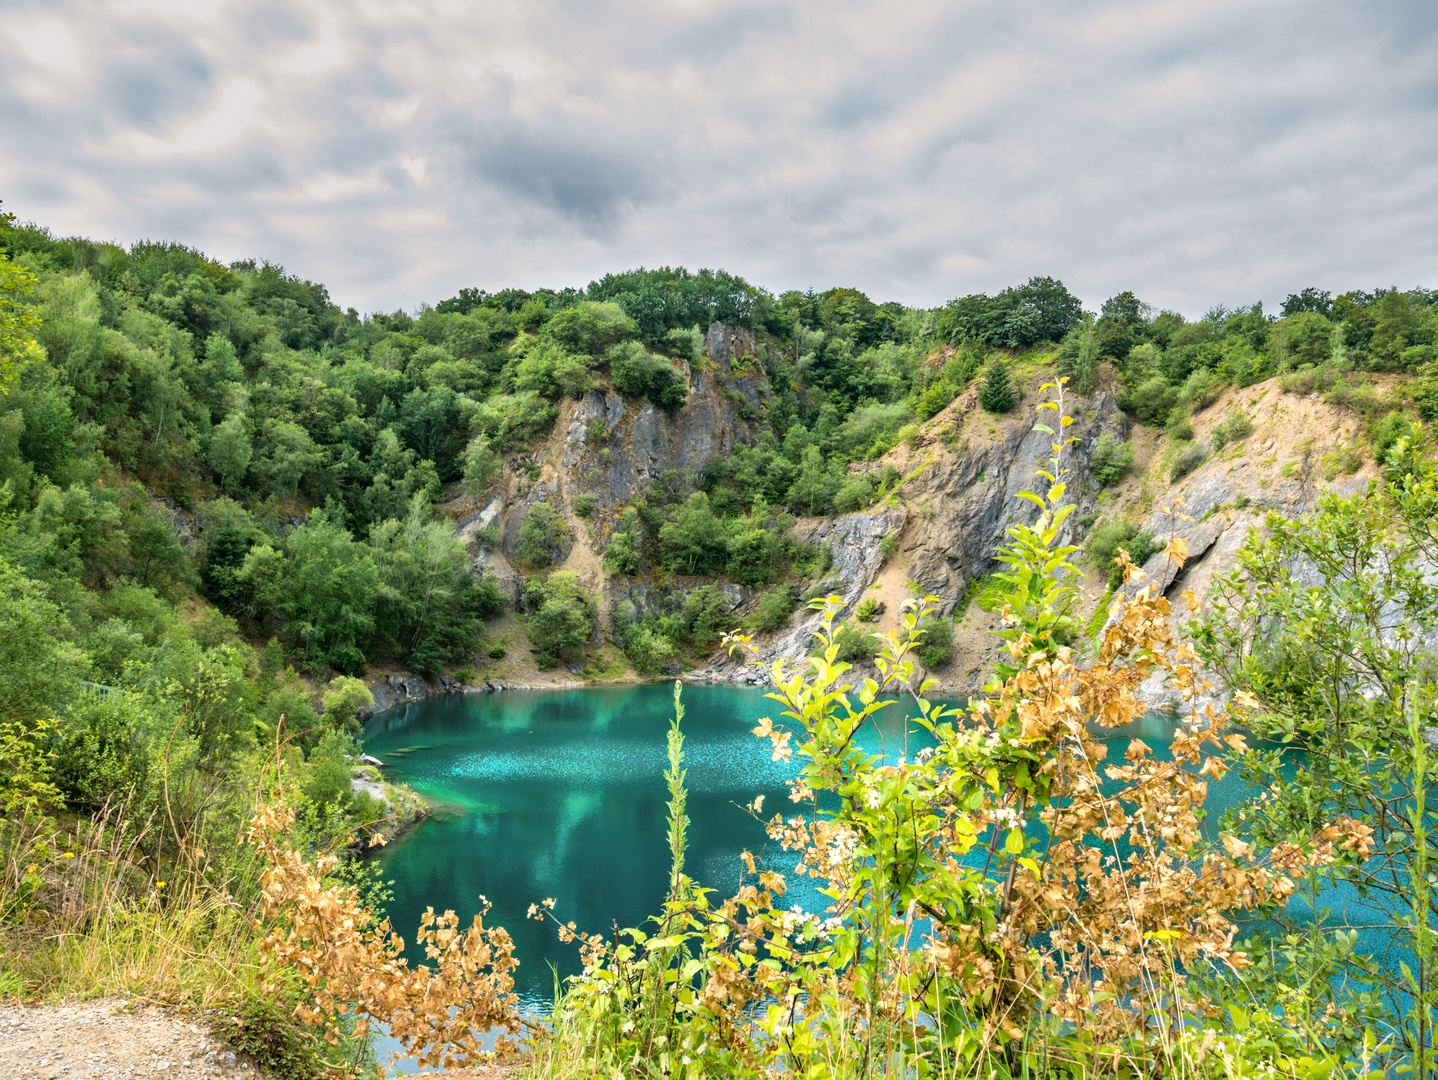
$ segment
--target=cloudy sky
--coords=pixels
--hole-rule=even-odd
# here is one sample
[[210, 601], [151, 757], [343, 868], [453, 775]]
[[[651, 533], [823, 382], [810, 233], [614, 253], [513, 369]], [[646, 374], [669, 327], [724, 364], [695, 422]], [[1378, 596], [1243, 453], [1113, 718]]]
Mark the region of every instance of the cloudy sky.
[[1120, 289], [1194, 316], [1215, 303], [1275, 302], [1302, 287], [1438, 286], [1438, 7], [1430, 0], [1140, 0], [962, 0], [876, 3], [806, 0], [583, 0], [0, 0], [0, 199], [22, 219], [101, 239], [176, 238], [224, 260], [264, 257], [328, 286], [341, 305], [388, 310], [441, 299], [462, 287], [582, 285], [606, 271], [665, 264], [723, 267], [773, 289], [855, 285], [876, 298], [925, 305], [1043, 275], [1059, 276], [1092, 308]]

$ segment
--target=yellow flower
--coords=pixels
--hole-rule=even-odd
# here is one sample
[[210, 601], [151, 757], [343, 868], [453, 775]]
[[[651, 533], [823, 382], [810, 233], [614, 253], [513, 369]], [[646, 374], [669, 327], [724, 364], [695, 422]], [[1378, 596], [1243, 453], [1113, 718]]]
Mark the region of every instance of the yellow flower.
[[160, 881], [156, 883], [156, 888], [163, 888], [166, 886], [166, 882]]
[[73, 858], [75, 857], [73, 852], [65, 852], [63, 855], [64, 858]]

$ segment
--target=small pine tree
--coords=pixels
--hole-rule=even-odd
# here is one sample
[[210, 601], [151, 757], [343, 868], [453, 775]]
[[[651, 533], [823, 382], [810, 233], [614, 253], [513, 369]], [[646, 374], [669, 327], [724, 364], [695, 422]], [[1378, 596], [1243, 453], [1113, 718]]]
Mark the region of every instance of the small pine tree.
[[979, 404], [987, 411], [994, 414], [1001, 414], [1012, 410], [1016, 403], [1016, 395], [1005, 364], [996, 358], [987, 365], [984, 380], [978, 395]]

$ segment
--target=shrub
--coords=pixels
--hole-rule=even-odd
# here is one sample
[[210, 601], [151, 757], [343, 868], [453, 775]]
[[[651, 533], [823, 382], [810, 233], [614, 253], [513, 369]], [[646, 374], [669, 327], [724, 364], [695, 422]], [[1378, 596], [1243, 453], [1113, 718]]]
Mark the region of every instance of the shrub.
[[1105, 432], [1100, 438], [1091, 461], [1091, 469], [1095, 478], [1101, 487], [1109, 487], [1121, 481], [1131, 468], [1133, 460], [1133, 451], [1129, 443], [1115, 438], [1111, 433]]
[[[877, 636], [863, 632], [854, 624], [846, 622], [835, 631], [833, 640], [838, 649], [838, 659], [847, 663], [870, 662], [880, 651], [882, 644]], [[822, 654], [825, 646], [822, 640], [817, 640], [815, 653]]]
[[984, 381], [979, 391], [978, 400], [981, 407], [991, 414], [1002, 414], [1011, 411], [1018, 401], [1006, 365], [996, 356], [986, 367]]
[[864, 509], [872, 503], [874, 495], [872, 481], [866, 476], [852, 476], [843, 482], [834, 496], [833, 505], [836, 513], [849, 513]]
[[1409, 434], [1409, 425], [1407, 420], [1395, 411], [1390, 411], [1373, 429], [1372, 441], [1374, 457], [1377, 462], [1383, 463], [1390, 450], [1399, 439]]
[[1192, 372], [1179, 392], [1179, 401], [1188, 406], [1192, 412], [1202, 411], [1218, 399], [1223, 389], [1223, 381], [1211, 369], [1201, 368]]
[[883, 561], [887, 562], [897, 550], [898, 539], [895, 534], [889, 533], [882, 537], [879, 544], [879, 550]]
[[877, 598], [866, 598], [857, 605], [855, 612], [855, 618], [862, 622], [874, 622], [878, 618], [879, 610], [879, 603]]
[[650, 353], [637, 342], [626, 342], [610, 350], [606, 357], [610, 365], [611, 379], [616, 390], [627, 396], [645, 396], [662, 408], [673, 411], [683, 406], [687, 396], [687, 386], [683, 377], [668, 360]]
[[567, 539], [568, 530], [561, 512], [546, 501], [537, 501], [530, 506], [519, 531], [516, 552], [519, 559], [533, 567], [547, 566], [559, 559], [563, 542]]
[[1191, 442], [1179, 446], [1170, 468], [1170, 481], [1175, 481], [1190, 473], [1205, 461], [1209, 455], [1207, 450], [1199, 444]]
[[553, 668], [560, 660], [572, 660], [580, 656], [592, 633], [595, 619], [595, 605], [572, 572], [563, 571], [554, 574], [546, 581], [537, 577], [530, 580], [526, 589], [526, 599], [536, 610], [529, 623], [529, 637], [541, 669]]
[[625, 513], [620, 525], [612, 535], [603, 558], [603, 566], [612, 573], [631, 575], [638, 573], [642, 563], [639, 544], [639, 534], [640, 526], [638, 513], [632, 506]]
[[929, 669], [941, 668], [952, 660], [954, 649], [954, 631], [952, 619], [931, 615], [919, 621], [915, 629], [923, 634], [915, 651], [920, 661]]
[[1126, 549], [1134, 565], [1141, 566], [1156, 551], [1162, 547], [1148, 532], [1139, 532], [1137, 526], [1123, 521], [1112, 521], [1097, 525], [1090, 534], [1087, 545], [1088, 556], [1096, 567], [1106, 572], [1108, 588], [1113, 589], [1122, 584], [1122, 572], [1115, 562], [1119, 549]]
[[492, 659], [498, 660], [503, 658], [507, 655], [507, 651], [504, 645], [497, 644], [489, 648], [487, 655]]
[[751, 623], [756, 631], [765, 632], [777, 629], [786, 625], [797, 603], [792, 585], [782, 584], [767, 591], [761, 596], [751, 619]]
[[1180, 410], [1176, 409], [1171, 412], [1170, 417], [1165, 429], [1165, 436], [1170, 440], [1176, 442], [1183, 442], [1192, 441], [1194, 437], [1194, 432], [1189, 416]]
[[573, 511], [579, 518], [589, 518], [597, 502], [597, 498], [594, 494], [585, 493], [573, 497]]
[[1211, 435], [1214, 451], [1221, 449], [1230, 442], [1235, 442], [1247, 437], [1253, 430], [1253, 422], [1247, 414], [1236, 409], [1229, 412], [1223, 421], [1214, 427]]
[[1178, 391], [1161, 375], [1153, 375], [1130, 392], [1120, 397], [1118, 404], [1140, 422], [1150, 426], [1160, 426], [1166, 423], [1170, 412], [1178, 400]]

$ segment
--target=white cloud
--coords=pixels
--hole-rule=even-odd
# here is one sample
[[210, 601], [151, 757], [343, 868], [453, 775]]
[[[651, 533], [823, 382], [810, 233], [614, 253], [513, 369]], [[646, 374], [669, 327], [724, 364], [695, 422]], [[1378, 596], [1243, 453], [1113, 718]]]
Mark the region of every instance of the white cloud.
[[1194, 314], [1217, 302], [1275, 301], [1309, 283], [1332, 289], [1436, 282], [1438, 248], [1438, 28], [1426, 3], [1069, 2], [745, 3], [408, 2], [164, 3], [141, 0], [7, 0], [0, 28], [0, 193], [8, 208], [64, 232], [127, 238], [170, 236], [227, 258], [270, 257], [365, 311], [437, 300], [463, 287], [566, 285], [639, 264], [719, 265], [775, 289], [852, 284], [879, 298], [926, 304], [1048, 273], [1062, 278], [1093, 307], [1121, 288]]

